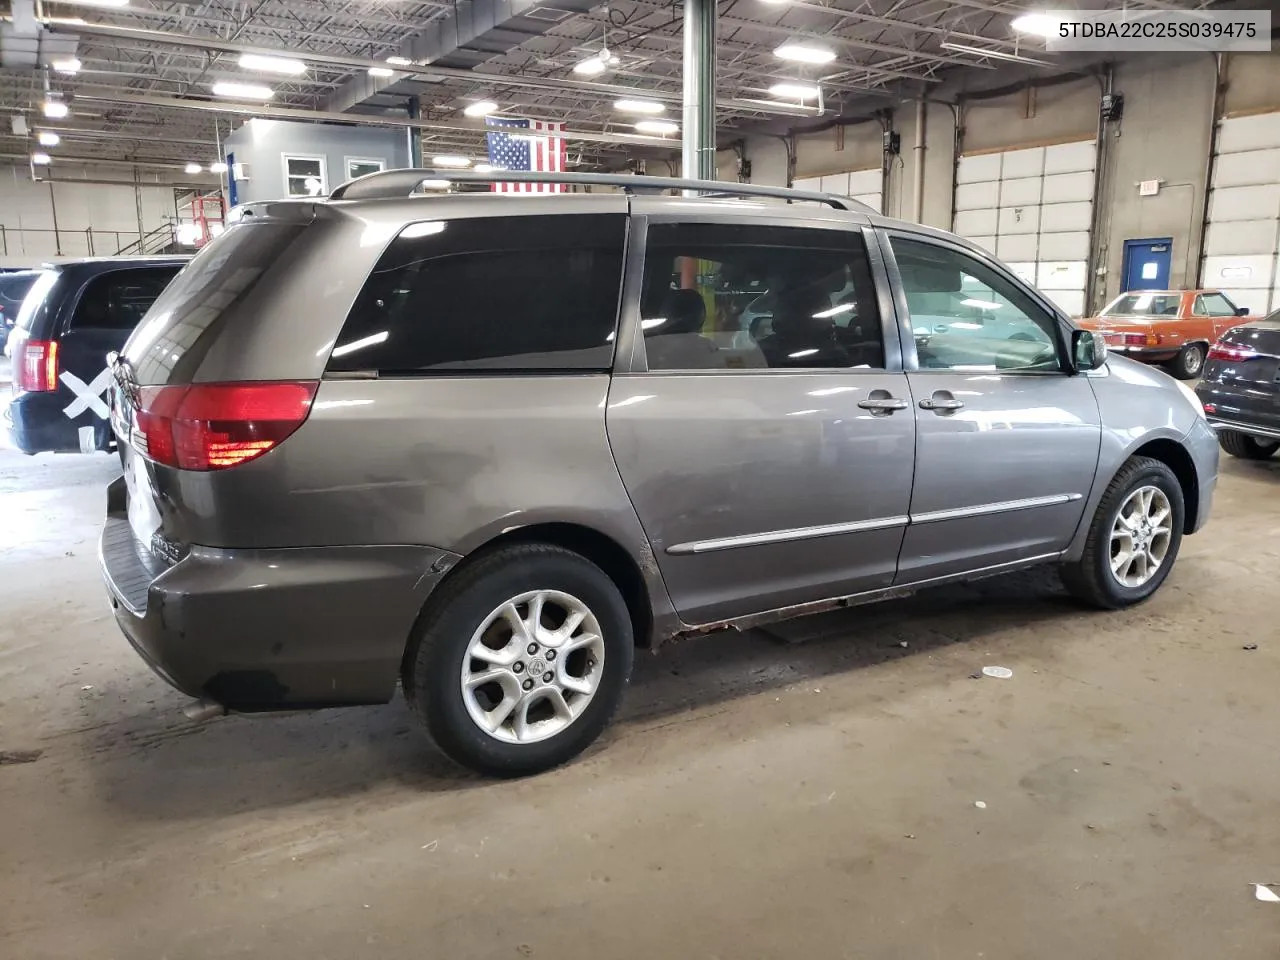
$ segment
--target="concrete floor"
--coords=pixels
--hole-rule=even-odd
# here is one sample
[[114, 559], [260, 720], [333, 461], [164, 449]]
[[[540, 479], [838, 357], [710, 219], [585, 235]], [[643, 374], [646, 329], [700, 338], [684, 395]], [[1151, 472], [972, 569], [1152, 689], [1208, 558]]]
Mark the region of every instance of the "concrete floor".
[[[193, 727], [178, 712], [184, 699], [150, 674], [116, 632], [95, 567], [95, 541], [113, 461], [105, 456], [31, 459], [0, 452], [0, 751], [43, 751], [34, 762], [0, 764], [0, 958], [263, 958], [649, 958], [1217, 958], [1276, 957], [1280, 905], [1255, 901], [1251, 882], [1280, 881], [1277, 574], [1280, 569], [1280, 466], [1226, 461], [1215, 516], [1206, 532], [1186, 542], [1175, 575], [1153, 602], [1113, 616], [1083, 612], [1066, 601], [1051, 576], [1023, 576], [803, 623], [813, 640], [785, 646], [758, 634], [716, 637], [641, 656], [622, 720], [578, 763], [526, 782], [488, 782], [462, 775], [427, 755], [404, 705], [268, 719], [231, 718]], [[1012, 667], [1012, 680], [968, 679], [986, 663]]]

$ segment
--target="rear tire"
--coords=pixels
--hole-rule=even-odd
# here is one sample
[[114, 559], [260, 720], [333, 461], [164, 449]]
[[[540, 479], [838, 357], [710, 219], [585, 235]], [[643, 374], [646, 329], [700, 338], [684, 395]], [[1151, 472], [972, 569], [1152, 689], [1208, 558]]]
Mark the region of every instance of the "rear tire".
[[1266, 460], [1272, 457], [1280, 448], [1280, 441], [1262, 441], [1241, 432], [1230, 430], [1221, 430], [1218, 435], [1219, 441], [1223, 450], [1234, 457], [1251, 460]]
[[[1184, 528], [1185, 508], [1182, 488], [1169, 466], [1152, 458], [1134, 457], [1125, 463], [1108, 486], [1090, 523], [1085, 549], [1079, 560], [1062, 565], [1062, 578], [1070, 593], [1084, 603], [1103, 609], [1120, 609], [1145, 601], [1163, 584], [1176, 560]], [[1145, 554], [1145, 559], [1125, 565], [1124, 554]], [[1157, 523], [1151, 520], [1167, 507], [1167, 515]], [[1141, 505], [1146, 498], [1153, 505], [1148, 514]], [[1167, 528], [1167, 533], [1158, 534], [1153, 531]]]
[[1184, 346], [1174, 360], [1170, 362], [1169, 370], [1174, 377], [1181, 380], [1191, 380], [1197, 378], [1202, 372], [1207, 355], [1207, 347], [1201, 343], [1192, 343]]
[[634, 643], [630, 613], [618, 588], [604, 572], [577, 553], [546, 544], [524, 544], [499, 549], [456, 572], [427, 603], [404, 661], [402, 676], [406, 698], [438, 748], [457, 763], [487, 775], [511, 777], [537, 773], [567, 762], [589, 746], [608, 724], [620, 702], [632, 668]]

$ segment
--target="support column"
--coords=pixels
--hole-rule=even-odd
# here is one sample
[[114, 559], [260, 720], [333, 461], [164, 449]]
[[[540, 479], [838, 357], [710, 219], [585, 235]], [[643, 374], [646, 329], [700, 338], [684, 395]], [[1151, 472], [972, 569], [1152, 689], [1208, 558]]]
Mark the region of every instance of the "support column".
[[715, 118], [716, 74], [716, 35], [717, 7], [716, 0], [685, 0], [683, 31], [683, 112], [682, 137], [682, 176], [686, 178], [712, 180], [716, 178], [716, 141]]
[[[410, 168], [423, 168], [421, 129], [414, 127], [407, 127], [406, 131], [408, 150], [408, 164]], [[407, 101], [407, 111], [409, 119], [414, 120], [420, 119], [420, 102], [416, 94]]]

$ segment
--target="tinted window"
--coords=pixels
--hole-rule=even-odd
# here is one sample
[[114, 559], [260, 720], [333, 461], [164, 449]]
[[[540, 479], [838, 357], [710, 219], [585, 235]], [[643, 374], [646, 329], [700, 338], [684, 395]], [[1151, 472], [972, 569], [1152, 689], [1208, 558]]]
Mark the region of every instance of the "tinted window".
[[122, 350], [140, 384], [187, 382], [204, 355], [204, 349], [195, 349], [216, 337], [219, 319], [243, 303], [259, 280], [304, 228], [301, 224], [238, 221], [204, 247], [168, 285]]
[[996, 370], [1061, 370], [1057, 349], [1057, 321], [1018, 286], [977, 259], [947, 247], [895, 236], [891, 241], [907, 301], [921, 368], [982, 372]]
[[376, 370], [388, 374], [459, 370], [521, 371], [542, 370], [604, 370], [610, 368], [622, 269], [625, 217], [621, 214], [468, 219], [410, 224], [386, 250], [357, 298], [330, 358], [329, 370]]
[[1176, 293], [1132, 293], [1120, 296], [1101, 312], [1103, 316], [1124, 316], [1128, 315], [1145, 316], [1160, 316], [1177, 318], [1181, 302], [1181, 295]]
[[649, 370], [849, 367], [878, 368], [884, 365], [882, 330], [861, 232], [743, 225], [687, 224], [653, 224], [648, 231], [641, 313]]
[[87, 283], [82, 291], [70, 324], [72, 330], [86, 328], [130, 331], [136, 328], [144, 315], [180, 268], [176, 265], [171, 267], [158, 267], [116, 270], [96, 276]]
[[11, 316], [16, 315], [26, 294], [34, 283], [37, 275], [32, 273], [10, 276], [0, 274], [0, 310]]
[[36, 318], [40, 318], [42, 322], [39, 326], [43, 326], [43, 319], [48, 313], [48, 303], [50, 295], [61, 275], [57, 270], [42, 271], [23, 299], [17, 315], [16, 327], [28, 331], [37, 330]]
[[1215, 316], [1235, 316], [1235, 307], [1222, 293], [1211, 293], [1197, 297], [1195, 313], [1202, 315]]

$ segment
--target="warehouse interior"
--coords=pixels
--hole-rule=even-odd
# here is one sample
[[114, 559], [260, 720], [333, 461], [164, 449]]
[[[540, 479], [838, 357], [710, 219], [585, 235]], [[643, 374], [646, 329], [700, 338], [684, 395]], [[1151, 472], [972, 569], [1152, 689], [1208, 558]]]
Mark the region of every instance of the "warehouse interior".
[[[665, 199], [777, 209], [821, 194], [850, 199], [871, 232], [922, 224], [997, 262], [1078, 334], [1130, 292], [1184, 296], [1188, 315], [1220, 293], [1234, 324], [1280, 324], [1280, 50], [1062, 51], [1045, 39], [1042, 5], [1010, 0], [284, 0], [0, 0], [0, 327], [11, 346], [0, 366], [0, 834], [0, 957], [495, 957], [1273, 957], [1280, 890], [1274, 736], [1280, 641], [1271, 593], [1280, 561], [1280, 427], [1258, 428], [1247, 447], [1223, 445], [1209, 519], [1192, 521], [1167, 583], [1151, 599], [1106, 614], [1080, 606], [1054, 566], [1019, 566], [894, 594], [874, 605], [797, 604], [781, 622], [718, 620], [637, 648], [627, 691], [612, 725], [578, 757], [535, 776], [499, 780], [463, 768], [426, 742], [408, 691], [385, 704], [261, 714], [199, 706], [117, 627], [121, 608], [98, 542], [122, 479], [118, 364], [159, 311], [146, 310], [168, 283], [213, 262], [241, 224], [290, 202], [321, 205], [346, 182], [415, 167], [417, 204], [463, 204], [509, 161], [503, 126], [525, 125], [523, 171], [569, 175], [534, 198], [484, 196], [485, 204], [655, 202], [628, 179], [717, 180], [724, 191], [777, 187], [776, 195], [696, 200], [683, 181]], [[156, 289], [79, 372], [27, 351], [53, 280], [133, 263]], [[1215, 412], [1205, 385], [1235, 354], [1215, 335], [1144, 365], [1170, 397], [1189, 394], [1201, 419]], [[980, 476], [988, 440], [1018, 421], [1058, 425], [1071, 411], [1025, 398], [987, 416], [951, 454], [957, 477]], [[494, 504], [501, 445], [451, 452], [449, 480]], [[1055, 10], [1212, 13], [1278, 7], [1180, 0], [1082, 1]], [[63, 447], [15, 419], [48, 370]], [[343, 298], [346, 251], [329, 251], [298, 311]], [[206, 521], [227, 504], [188, 476], [156, 498]], [[754, 471], [749, 462], [707, 502], [670, 489], [671, 511], [716, 517]], [[992, 456], [991, 487], [1032, 460], [1065, 475], [1067, 453], [1044, 447]], [[372, 456], [367, 484], [400, 510], [421, 491]], [[244, 514], [270, 526], [271, 495], [300, 478], [283, 471], [262, 488], [236, 490]], [[244, 351], [312, 346], [298, 328], [245, 338]], [[1105, 336], [1112, 358], [1151, 353], [1146, 330]], [[1280, 373], [1253, 392], [1280, 425]], [[749, 422], [764, 401], [744, 393], [725, 422]], [[529, 386], [491, 403], [510, 412], [539, 395]], [[428, 475], [441, 449], [424, 440], [412, 467]], [[321, 503], [328, 473], [290, 490]], [[742, 427], [742, 449], [787, 427]], [[723, 467], [718, 443], [680, 456]], [[636, 576], [670, 563], [647, 545]], [[1164, 444], [1187, 432], [1155, 410]], [[248, 612], [228, 611], [226, 633], [248, 630]], [[10, 305], [3, 282], [32, 278]], [[830, 423], [804, 443], [837, 443]], [[671, 421], [711, 416], [693, 402]], [[483, 400], [457, 417], [478, 424]], [[367, 227], [364, 247], [390, 239]]]

